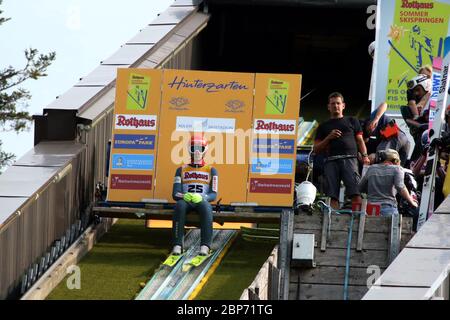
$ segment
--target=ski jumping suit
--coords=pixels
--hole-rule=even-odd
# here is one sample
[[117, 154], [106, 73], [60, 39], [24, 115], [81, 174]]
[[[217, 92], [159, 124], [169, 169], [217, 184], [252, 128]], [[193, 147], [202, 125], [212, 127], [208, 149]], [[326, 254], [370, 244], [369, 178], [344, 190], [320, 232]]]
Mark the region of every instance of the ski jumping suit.
[[[190, 164], [178, 168], [175, 175], [172, 196], [176, 203], [175, 211], [173, 217], [173, 224], [172, 228], [174, 245], [178, 245], [183, 246], [185, 219], [187, 213], [193, 210], [198, 212], [200, 216], [201, 238], [201, 245], [205, 245], [211, 248], [212, 232], [212, 208], [210, 203], [216, 199], [218, 188], [218, 174], [216, 169], [207, 165], [202, 166], [198, 165]], [[190, 202], [186, 202], [183, 198], [184, 193], [196, 193], [201, 195], [203, 200], [196, 204]]]

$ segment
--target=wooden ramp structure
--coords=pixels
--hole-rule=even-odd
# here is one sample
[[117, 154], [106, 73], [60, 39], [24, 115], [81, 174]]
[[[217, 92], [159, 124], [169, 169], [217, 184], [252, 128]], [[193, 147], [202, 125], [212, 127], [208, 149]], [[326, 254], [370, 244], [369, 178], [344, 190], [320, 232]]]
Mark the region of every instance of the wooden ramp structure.
[[[314, 234], [317, 244], [314, 249], [314, 255], [315, 267], [308, 267], [290, 266], [289, 285], [289, 300], [342, 300], [344, 296], [344, 287], [346, 268], [347, 244], [351, 215], [337, 215], [331, 214], [330, 230], [327, 230], [327, 215], [297, 215], [294, 219], [294, 234]], [[399, 247], [403, 248], [412, 236], [412, 219], [397, 219], [367, 216], [361, 219], [359, 215], [354, 218], [351, 241], [348, 280], [348, 300], [360, 300], [368, 290], [368, 280], [371, 286], [376, 280], [373, 276], [377, 272], [382, 273], [399, 252], [394, 250], [400, 240]], [[394, 227], [392, 223], [401, 223], [401, 231], [397, 239], [391, 236]], [[371, 275], [374, 280], [370, 281]]]
[[[273, 251], [277, 258], [272, 257], [266, 262], [255, 280], [242, 294], [241, 299], [260, 300], [258, 299], [287, 300], [360, 300], [412, 237], [412, 218], [399, 216], [387, 217], [361, 215], [354, 213], [352, 218], [352, 214], [323, 214], [315, 212], [311, 215], [302, 213], [295, 215], [292, 210], [284, 210], [281, 216], [280, 231], [280, 242]], [[299, 235], [304, 235], [308, 238], [315, 239], [310, 249], [313, 263], [300, 263], [292, 259], [294, 247], [303, 245], [295, 242]], [[352, 240], [349, 248], [348, 239]]]

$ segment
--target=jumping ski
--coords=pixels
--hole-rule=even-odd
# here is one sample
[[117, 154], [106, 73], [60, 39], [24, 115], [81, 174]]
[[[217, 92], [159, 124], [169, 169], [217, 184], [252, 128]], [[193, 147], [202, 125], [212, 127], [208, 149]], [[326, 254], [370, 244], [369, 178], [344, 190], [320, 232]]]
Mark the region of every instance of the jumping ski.
[[192, 267], [197, 267], [204, 263], [207, 259], [211, 257], [213, 253], [211, 250], [210, 253], [207, 255], [200, 255], [200, 254], [187, 261], [183, 264], [183, 271], [185, 272], [189, 271]]
[[165, 261], [164, 260], [163, 265], [171, 267], [175, 266], [185, 254], [186, 253], [184, 253], [176, 255], [174, 254], [169, 255]]
[[423, 186], [422, 190], [417, 227], [417, 232], [432, 213], [434, 200], [435, 179], [437, 164], [439, 160], [439, 151], [438, 146], [436, 143], [436, 139], [441, 138], [444, 121], [445, 111], [447, 106], [447, 102], [449, 86], [449, 75], [450, 53], [450, 38], [447, 37], [444, 44], [445, 52], [442, 67], [441, 79], [439, 89], [436, 105], [435, 114], [431, 129], [429, 131], [429, 138], [430, 144], [428, 149]]

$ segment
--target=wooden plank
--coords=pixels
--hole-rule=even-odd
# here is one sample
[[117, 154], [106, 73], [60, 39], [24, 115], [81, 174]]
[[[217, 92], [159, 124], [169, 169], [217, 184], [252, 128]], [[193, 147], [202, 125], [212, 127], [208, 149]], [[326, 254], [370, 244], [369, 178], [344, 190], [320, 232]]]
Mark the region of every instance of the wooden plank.
[[[300, 300], [343, 300], [343, 296], [344, 288], [342, 285], [333, 285], [311, 284], [300, 284]], [[349, 296], [349, 300], [361, 300], [362, 298], [368, 290], [367, 286], [349, 286], [348, 289]], [[297, 291], [297, 284], [290, 284], [290, 290], [289, 295], [290, 299], [294, 299]]]
[[401, 216], [399, 215], [393, 215], [389, 218], [391, 218], [391, 228], [389, 238], [389, 249], [388, 253], [389, 257], [389, 263], [390, 263], [396, 258], [400, 251], [401, 231], [400, 224], [401, 226]]
[[[371, 233], [365, 232], [364, 249], [371, 250], [388, 250], [388, 234], [378, 233]], [[345, 249], [347, 248], [348, 232], [346, 231], [332, 231], [326, 244], [326, 248]], [[321, 230], [305, 230], [297, 229], [296, 232], [305, 233], [314, 233], [316, 238], [321, 235]], [[356, 231], [353, 231], [352, 238], [351, 249], [357, 249], [357, 242], [358, 240]], [[323, 251], [322, 242], [321, 244], [320, 250]]]
[[359, 219], [358, 235], [357, 242], [357, 246], [356, 250], [360, 252], [363, 248], [364, 232], [365, 228], [366, 214], [365, 215], [367, 205], [367, 201], [365, 198], [362, 202], [361, 211], [365, 213], [364, 214], [360, 214]]
[[253, 288], [248, 288], [248, 297], [250, 301], [260, 300], [259, 296], [258, 295]]
[[294, 218], [294, 214], [293, 210], [289, 209], [284, 209], [281, 214], [280, 231], [280, 241], [278, 250], [277, 265], [278, 269], [280, 269], [280, 284], [279, 286], [280, 300], [287, 300], [289, 293], [289, 277], [291, 261], [292, 250], [293, 234]]
[[[300, 274], [301, 284], [326, 284], [343, 285], [344, 281], [345, 273], [345, 267], [328, 267], [323, 266], [309, 269], [291, 268], [291, 283], [295, 283], [298, 282], [298, 277]], [[356, 267], [350, 267], [349, 280], [349, 285], [367, 285], [367, 281], [374, 273], [367, 273], [367, 268], [365, 267], [360, 268]], [[385, 268], [380, 269], [381, 274], [385, 269]], [[371, 286], [374, 283], [370, 283]]]
[[[352, 251], [350, 261], [350, 265], [353, 267], [367, 267], [371, 265], [376, 265], [382, 268], [386, 268], [388, 264], [388, 260], [387, 251], [382, 250], [364, 250], [361, 252]], [[340, 249], [328, 248], [326, 252], [319, 251], [321, 250], [317, 248], [315, 250], [315, 261], [318, 266], [332, 266], [345, 267], [346, 249]]]
[[412, 231], [413, 225], [413, 221], [412, 217], [408, 217], [402, 216], [402, 223], [401, 221], [402, 229], [402, 234], [405, 234], [413, 236], [413, 229]]
[[[364, 242], [364, 249], [371, 250], [387, 250], [388, 246], [388, 235], [381, 233], [370, 233], [366, 232]], [[348, 232], [336, 231], [331, 233], [329, 240], [329, 248], [338, 248], [347, 249]], [[358, 235], [355, 230], [352, 234], [351, 250], [357, 250], [358, 242]], [[360, 253], [363, 250], [359, 250]]]
[[402, 249], [406, 247], [406, 246], [412, 238], [414, 236], [411, 234], [404, 234], [402, 231], [400, 245], [400, 249]]
[[[328, 231], [329, 221], [330, 221], [329, 216], [328, 214], [324, 214], [322, 221], [321, 240], [321, 251], [325, 251], [327, 246]], [[296, 229], [295, 227], [294, 225], [294, 229]], [[317, 237], [318, 237], [317, 233], [316, 236]]]
[[[308, 215], [300, 214], [295, 217], [294, 224], [294, 230], [300, 229], [305, 230], [322, 230], [322, 223], [323, 215], [315, 214], [310, 216]], [[386, 233], [390, 232], [390, 218], [380, 217], [375, 217], [367, 216], [365, 223], [365, 232], [373, 232]], [[348, 231], [348, 227], [350, 219], [350, 215], [340, 215], [332, 214], [331, 221], [331, 230], [340, 231]], [[412, 234], [412, 219], [408, 217], [403, 219], [402, 232], [409, 234]], [[353, 229], [355, 231], [360, 227], [355, 223]], [[359, 217], [355, 217], [355, 222], [360, 222], [359, 221]]]
[[365, 216], [364, 214], [360, 216], [359, 222], [358, 235], [357, 242], [357, 246], [356, 250], [360, 252], [363, 248], [364, 234], [365, 224], [366, 218], [366, 214]]
[[279, 292], [280, 274], [280, 270], [274, 265], [270, 262], [269, 263], [269, 273], [268, 294], [268, 300], [278, 300], [279, 298]]
[[[299, 215], [295, 221], [294, 230], [298, 229], [311, 230], [318, 230], [322, 228], [322, 219], [326, 216], [322, 217], [317, 215], [307, 216], [303, 215]], [[389, 223], [386, 219], [382, 218], [367, 217], [366, 222], [366, 231], [371, 232], [381, 232], [381, 233], [389, 231]], [[331, 214], [331, 231], [348, 231], [348, 228], [350, 220], [350, 215], [341, 215]], [[354, 223], [353, 230], [357, 231], [358, 227], [356, 223]], [[360, 222], [359, 221], [359, 217], [355, 217], [355, 222]]]

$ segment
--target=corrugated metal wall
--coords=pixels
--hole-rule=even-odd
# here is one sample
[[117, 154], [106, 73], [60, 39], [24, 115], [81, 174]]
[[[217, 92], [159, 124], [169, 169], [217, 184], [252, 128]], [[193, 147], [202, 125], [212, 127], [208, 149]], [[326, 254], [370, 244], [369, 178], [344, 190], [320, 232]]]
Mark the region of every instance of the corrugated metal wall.
[[[0, 298], [4, 299], [18, 293], [13, 291], [19, 287], [21, 277], [30, 265], [34, 263], [48, 250], [55, 240], [60, 238], [75, 221], [80, 218], [80, 208], [83, 204], [81, 200], [84, 187], [83, 185], [84, 175], [80, 169], [86, 153], [84, 147], [80, 145], [79, 151], [70, 162], [60, 167], [57, 174], [50, 176], [47, 182], [9, 219], [0, 225]], [[42, 167], [31, 167], [30, 173], [33, 174], [33, 168], [37, 171]]]

